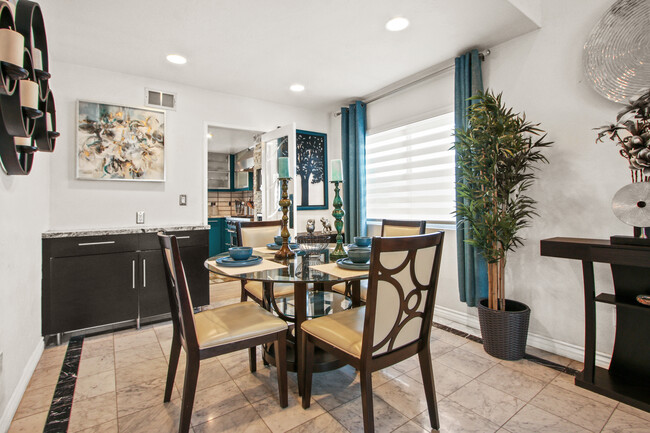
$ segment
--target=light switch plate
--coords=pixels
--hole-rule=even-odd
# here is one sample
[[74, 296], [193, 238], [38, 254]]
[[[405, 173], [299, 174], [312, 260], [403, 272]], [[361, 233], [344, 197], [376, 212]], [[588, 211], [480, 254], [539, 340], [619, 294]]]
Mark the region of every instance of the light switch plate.
[[182, 194], [180, 195], [179, 196], [179, 206], [186, 206], [187, 204], [187, 196], [186, 194]]
[[145, 220], [145, 212], [143, 211], [137, 211], [136, 214], [136, 224], [144, 224]]

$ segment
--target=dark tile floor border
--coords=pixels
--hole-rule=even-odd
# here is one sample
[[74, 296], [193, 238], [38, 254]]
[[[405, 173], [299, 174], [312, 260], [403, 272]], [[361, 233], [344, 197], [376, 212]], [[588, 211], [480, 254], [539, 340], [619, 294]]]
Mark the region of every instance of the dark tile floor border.
[[[578, 372], [577, 370], [542, 358], [534, 355], [526, 354], [523, 358], [530, 361], [558, 371], [564, 373], [575, 376]], [[451, 333], [477, 343], [482, 344], [482, 340], [481, 338], [465, 332], [434, 322], [433, 326], [437, 328]]]
[[46, 433], [57, 433], [66, 432], [68, 428], [74, 393], [84, 337], [82, 336], [70, 337], [67, 349], [53, 397], [43, 432]]

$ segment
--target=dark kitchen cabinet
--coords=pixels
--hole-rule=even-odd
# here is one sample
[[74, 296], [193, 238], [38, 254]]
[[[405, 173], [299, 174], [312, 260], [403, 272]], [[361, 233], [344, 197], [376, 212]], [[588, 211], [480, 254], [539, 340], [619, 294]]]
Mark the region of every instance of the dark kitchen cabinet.
[[[133, 320], [137, 323], [143, 319], [157, 318], [169, 315], [170, 309], [162, 257], [156, 233], [137, 233], [122, 235], [86, 236], [63, 238], [43, 238], [42, 327], [43, 336]], [[208, 230], [194, 230], [178, 232], [167, 232], [177, 236], [194, 307], [209, 305], [209, 275], [203, 264], [208, 255]]]

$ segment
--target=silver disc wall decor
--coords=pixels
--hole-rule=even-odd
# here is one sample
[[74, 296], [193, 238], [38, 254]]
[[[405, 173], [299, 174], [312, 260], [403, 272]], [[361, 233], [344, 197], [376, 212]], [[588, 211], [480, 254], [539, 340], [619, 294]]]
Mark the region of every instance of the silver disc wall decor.
[[584, 46], [583, 55], [583, 64], [585, 76], [597, 92], [609, 99], [616, 102], [623, 102], [639, 94], [650, 86], [650, 0], [617, 0], [594, 27]]
[[636, 227], [650, 227], [650, 182], [636, 182], [625, 186], [617, 191], [612, 200], [612, 208], [616, 217], [626, 224]]

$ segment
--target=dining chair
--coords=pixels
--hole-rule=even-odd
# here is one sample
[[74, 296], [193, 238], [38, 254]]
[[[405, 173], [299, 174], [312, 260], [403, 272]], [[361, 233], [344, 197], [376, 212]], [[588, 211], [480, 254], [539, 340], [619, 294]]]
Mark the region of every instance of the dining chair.
[[[267, 244], [274, 242], [274, 237], [280, 235], [282, 220], [274, 220], [272, 221], [252, 221], [248, 222], [244, 221], [237, 223], [237, 238], [239, 246], [258, 247], [266, 247]], [[244, 302], [250, 298], [260, 305], [263, 305], [264, 292], [262, 282], [258, 281], [241, 280], [241, 301]], [[294, 292], [293, 284], [275, 283], [272, 288], [272, 295], [275, 297], [281, 297], [289, 295]]]
[[316, 346], [334, 355], [357, 369], [360, 373], [361, 399], [365, 432], [374, 432], [374, 426], [371, 373], [398, 363], [414, 355], [418, 355], [431, 426], [435, 429], [439, 429], [439, 423], [429, 343], [442, 250], [444, 232], [413, 236], [389, 238], [374, 237], [372, 241], [368, 294], [365, 306], [303, 322], [301, 326], [304, 337], [302, 341], [302, 370], [303, 384], [302, 405], [306, 410], [310, 405], [314, 351]]
[[185, 433], [189, 431], [200, 365], [201, 360], [243, 349], [249, 349], [251, 373], [256, 370], [255, 354], [256, 346], [267, 343], [274, 343], [277, 356], [277, 370], [280, 406], [284, 409], [288, 404], [286, 357], [286, 334], [288, 327], [286, 323], [254, 303], [243, 302], [207, 310], [194, 314], [184, 269], [180, 254], [176, 237], [158, 233], [162, 252], [172, 316], [173, 332], [165, 392], [163, 402], [170, 402], [173, 389], [181, 346], [186, 352], [186, 363], [179, 429], [179, 433]]
[[[381, 236], [384, 237], [411, 236], [424, 234], [426, 229], [426, 221], [400, 220], [394, 220], [382, 219]], [[332, 290], [350, 297], [351, 285], [348, 283], [339, 283], [332, 286]], [[362, 280], [360, 283], [360, 297], [361, 301], [365, 302], [367, 297], [368, 280]]]

